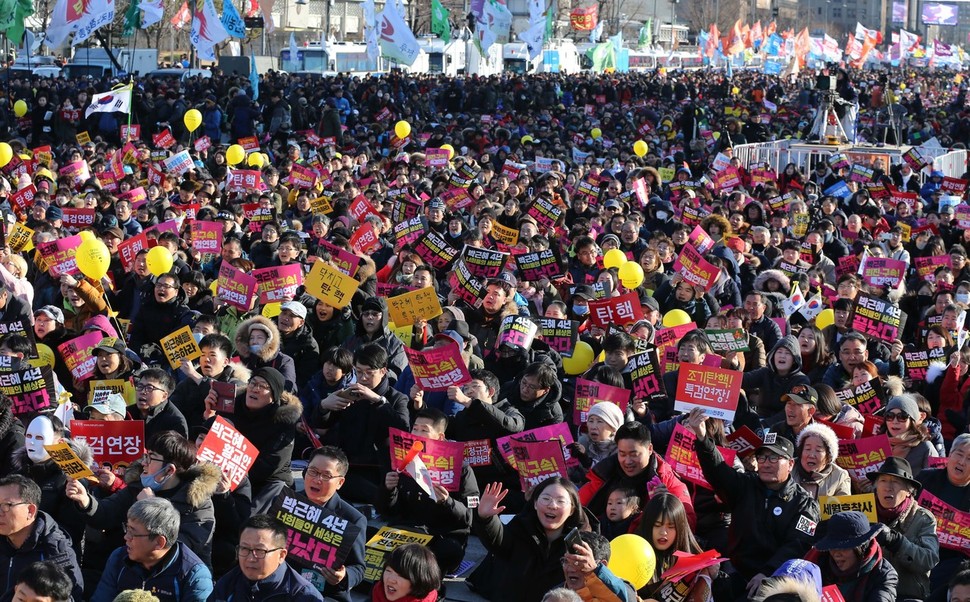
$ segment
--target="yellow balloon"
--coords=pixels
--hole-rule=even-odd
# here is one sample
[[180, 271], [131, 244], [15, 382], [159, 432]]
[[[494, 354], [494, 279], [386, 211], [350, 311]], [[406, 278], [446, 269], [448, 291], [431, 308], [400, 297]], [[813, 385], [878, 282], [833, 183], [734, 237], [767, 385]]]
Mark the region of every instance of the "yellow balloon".
[[594, 360], [594, 352], [591, 346], [585, 341], [578, 341], [570, 357], [562, 357], [562, 362], [564, 370], [568, 375], [578, 375], [584, 373], [592, 364]]
[[183, 119], [186, 128], [189, 132], [193, 132], [202, 124], [202, 115], [200, 111], [194, 108], [185, 112]]
[[26, 102], [22, 99], [16, 101], [14, 105], [14, 112], [17, 117], [23, 117], [28, 111], [28, 106]]
[[835, 320], [834, 310], [830, 308], [821, 311], [815, 318], [815, 326], [820, 329], [823, 329], [834, 324]]
[[612, 573], [630, 583], [638, 590], [644, 587], [653, 576], [656, 566], [656, 557], [654, 551], [649, 542], [639, 535], [631, 534], [624, 534], [613, 539], [610, 543], [611, 555], [607, 566]]
[[739, 87], [736, 86], [732, 88], [732, 94], [735, 95], [739, 94], [740, 91]]
[[264, 162], [262, 154], [253, 152], [249, 156], [247, 162], [249, 166], [260, 168], [263, 166]]
[[628, 261], [624, 252], [619, 249], [610, 249], [604, 256], [603, 263], [605, 268], [619, 268]]
[[619, 278], [624, 287], [628, 289], [635, 289], [644, 281], [644, 273], [642, 267], [636, 262], [632, 261], [628, 261], [619, 267]]
[[688, 324], [692, 321], [690, 315], [682, 309], [674, 309], [667, 312], [664, 316], [662, 322], [665, 327], [669, 328]]
[[602, 130], [599, 128], [593, 128], [591, 131], [591, 137], [594, 139], [599, 139], [602, 135]]
[[719, 139], [721, 136], [721, 132], [717, 131], [716, 131], [714, 132], [713, 132], [712, 136], [715, 140], [719, 140]]
[[237, 144], [233, 144], [226, 150], [226, 160], [229, 165], [237, 165], [245, 159], [246, 153], [242, 146]]
[[454, 157], [455, 151], [454, 147], [451, 145], [446, 143], [446, 144], [441, 145], [440, 149], [444, 149], [449, 151], [449, 160], [450, 160]]
[[401, 120], [396, 123], [394, 129], [395, 133], [398, 138], [403, 140], [405, 138], [411, 133], [411, 125], [407, 121]]
[[642, 140], [638, 140], [634, 143], [633, 148], [634, 152], [638, 157], [642, 157], [646, 155], [649, 149], [647, 143]]
[[84, 242], [96, 240], [96, 236], [92, 231], [88, 230], [83, 230], [78, 233], [83, 243]]
[[81, 243], [76, 252], [76, 263], [79, 270], [86, 276], [94, 280], [99, 280], [106, 275], [110, 264], [110, 254], [105, 244], [101, 240], [93, 239]]
[[6, 142], [0, 142], [0, 168], [5, 167], [11, 160], [13, 156], [13, 151], [10, 145]]
[[150, 273], [157, 277], [170, 272], [174, 263], [172, 254], [166, 247], [160, 246], [156, 246], [149, 250], [146, 256], [146, 262]]
[[51, 348], [43, 343], [37, 343], [36, 347], [37, 349], [38, 358], [34, 359], [29, 359], [28, 362], [32, 367], [53, 367], [55, 363], [55, 357]]

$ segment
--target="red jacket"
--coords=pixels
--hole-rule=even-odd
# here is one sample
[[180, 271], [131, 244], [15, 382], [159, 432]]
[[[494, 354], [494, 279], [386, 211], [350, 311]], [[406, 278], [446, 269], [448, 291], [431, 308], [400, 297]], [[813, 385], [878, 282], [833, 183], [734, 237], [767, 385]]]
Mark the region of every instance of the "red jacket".
[[970, 390], [970, 379], [966, 379], [960, 384], [954, 367], [948, 365], [939, 395], [940, 403], [936, 417], [941, 423], [942, 434], [945, 441], [952, 441], [959, 433], [956, 426], [949, 421], [947, 412], [951, 410], [962, 414], [964, 402]]
[[[606, 500], [610, 492], [620, 486], [632, 486], [637, 479], [627, 477], [620, 467], [616, 453], [594, 465], [586, 475], [587, 483], [580, 488], [579, 497], [582, 504], [598, 516], [604, 512]], [[655, 464], [655, 473], [668, 492], [676, 496], [684, 505], [690, 526], [693, 530], [696, 525], [696, 514], [687, 487], [657, 453], [652, 453], [651, 464]], [[649, 498], [649, 492], [644, 482], [641, 489], [635, 486], [641, 499], [640, 506], [644, 507]]]

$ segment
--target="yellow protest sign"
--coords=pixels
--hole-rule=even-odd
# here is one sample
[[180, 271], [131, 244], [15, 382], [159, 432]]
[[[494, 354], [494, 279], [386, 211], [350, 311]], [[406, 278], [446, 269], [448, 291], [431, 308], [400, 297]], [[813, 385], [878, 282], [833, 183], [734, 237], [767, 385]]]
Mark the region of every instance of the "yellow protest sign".
[[91, 142], [90, 134], [86, 131], [80, 132], [76, 135], [76, 139], [79, 145], [83, 145]]
[[840, 512], [853, 511], [861, 512], [866, 515], [870, 523], [875, 523], [879, 522], [877, 514], [875, 497], [873, 493], [866, 494], [839, 496], [819, 496], [819, 503], [822, 521], [828, 520], [834, 515]]
[[436, 291], [431, 287], [428, 287], [387, 298], [389, 319], [399, 326], [409, 326], [422, 319], [427, 320], [441, 315], [442, 311]]
[[413, 330], [412, 326], [406, 326], [398, 327], [392, 322], [389, 323], [388, 327], [393, 334], [400, 340], [405, 347], [410, 347], [413, 341]]
[[271, 302], [266, 304], [261, 312], [263, 316], [271, 319], [277, 316], [281, 313], [281, 302]]
[[329, 214], [333, 212], [333, 208], [330, 197], [322, 196], [311, 200], [311, 209], [314, 214]]
[[658, 167], [657, 170], [663, 182], [672, 182], [676, 176], [674, 168], [666, 167]]
[[64, 440], [55, 444], [43, 446], [50, 456], [66, 475], [75, 479], [80, 479], [89, 477], [94, 478], [95, 476], [92, 470], [80, 460], [76, 454]]
[[912, 227], [908, 224], [903, 223], [899, 220], [896, 225], [898, 225], [902, 229], [901, 236], [902, 241], [907, 243], [911, 241]]
[[192, 360], [201, 356], [201, 351], [194, 337], [190, 327], [186, 326], [162, 338], [161, 343], [163, 351], [173, 370], [179, 368], [183, 360]]
[[304, 280], [304, 285], [307, 293], [320, 300], [336, 308], [342, 308], [349, 304], [360, 283], [356, 280], [342, 273], [330, 264], [318, 259], [314, 264]]
[[32, 239], [35, 230], [30, 229], [20, 222], [16, 222], [6, 236], [7, 242], [13, 251], [19, 253], [25, 251], [31, 251], [34, 247]]
[[125, 400], [127, 405], [133, 405], [136, 401], [136, 392], [133, 383], [129, 380], [114, 379], [110, 380], [94, 380], [90, 382], [89, 393], [87, 403], [91, 405], [96, 396], [116, 393], [122, 396]]
[[387, 555], [396, 548], [406, 544], [413, 543], [426, 546], [434, 536], [412, 532], [405, 530], [384, 526], [366, 543], [365, 560], [365, 567], [364, 580], [376, 582], [381, 579]]
[[501, 243], [511, 246], [517, 245], [519, 233], [518, 230], [504, 226], [496, 221], [493, 221], [491, 233], [492, 238]]
[[810, 222], [810, 215], [807, 213], [795, 213], [793, 220], [793, 225], [792, 230], [794, 237], [801, 239], [804, 238], [807, 233]]

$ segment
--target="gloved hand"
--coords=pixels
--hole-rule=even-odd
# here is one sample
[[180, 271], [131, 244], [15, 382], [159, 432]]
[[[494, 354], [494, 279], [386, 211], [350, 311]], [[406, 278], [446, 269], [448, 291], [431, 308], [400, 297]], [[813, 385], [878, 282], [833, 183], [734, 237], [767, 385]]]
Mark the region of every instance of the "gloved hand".
[[899, 548], [902, 542], [903, 536], [900, 532], [894, 530], [884, 525], [882, 529], [877, 533], [876, 538], [881, 547], [895, 553]]

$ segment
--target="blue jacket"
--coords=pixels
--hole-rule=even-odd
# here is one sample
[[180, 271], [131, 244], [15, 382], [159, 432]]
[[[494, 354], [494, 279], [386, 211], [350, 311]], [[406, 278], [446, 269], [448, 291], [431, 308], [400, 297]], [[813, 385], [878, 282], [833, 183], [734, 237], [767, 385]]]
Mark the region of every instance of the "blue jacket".
[[12, 599], [13, 591], [17, 578], [21, 571], [34, 562], [43, 561], [54, 561], [67, 573], [73, 583], [72, 600], [76, 602], [83, 600], [83, 581], [77, 558], [70, 538], [47, 513], [38, 510], [33, 530], [21, 548], [14, 548], [6, 537], [0, 536], [0, 601], [6, 602]]
[[125, 546], [117, 548], [109, 558], [91, 602], [111, 602], [120, 592], [131, 589], [147, 590], [163, 602], [206, 602], [213, 589], [211, 573], [202, 560], [181, 542], [176, 542], [159, 564], [149, 571], [141, 565], [130, 560]]
[[257, 582], [249, 581], [237, 566], [219, 580], [209, 598], [209, 602], [247, 602], [253, 598], [265, 602], [273, 600], [290, 600], [294, 602], [322, 602], [323, 598], [313, 585], [284, 561], [275, 572], [265, 579]]

